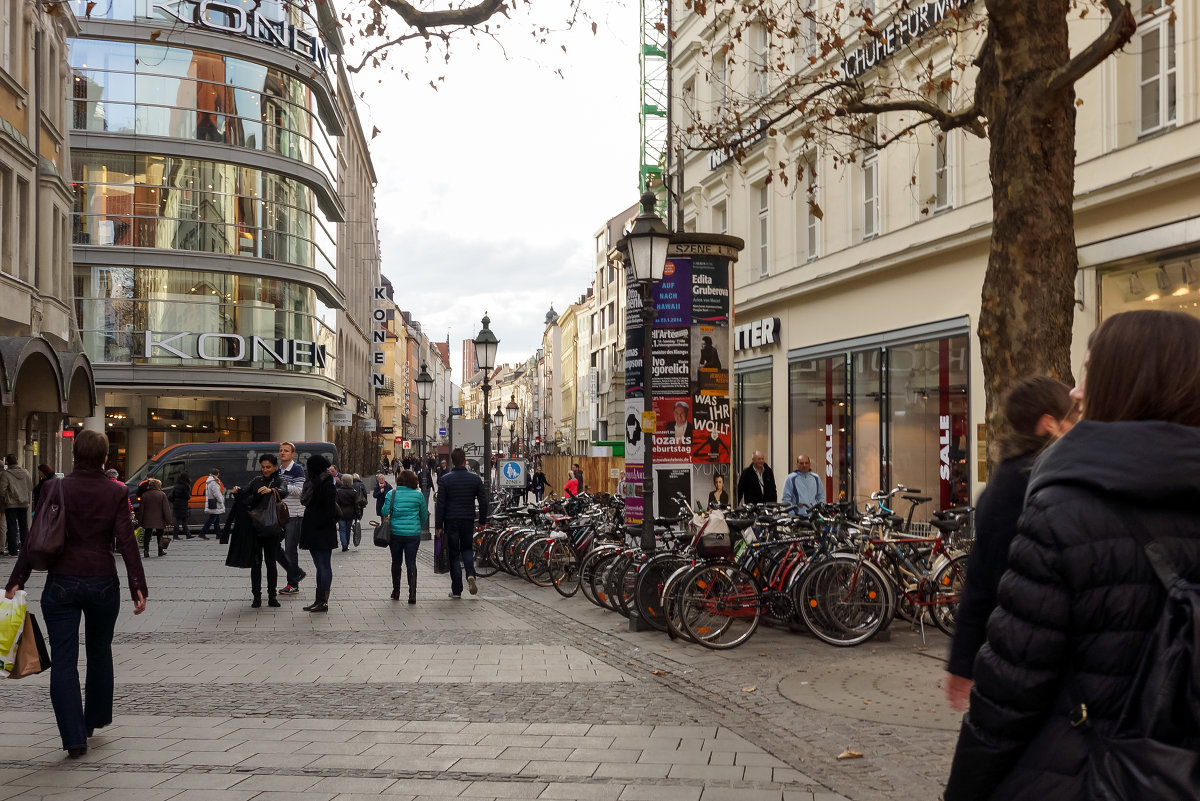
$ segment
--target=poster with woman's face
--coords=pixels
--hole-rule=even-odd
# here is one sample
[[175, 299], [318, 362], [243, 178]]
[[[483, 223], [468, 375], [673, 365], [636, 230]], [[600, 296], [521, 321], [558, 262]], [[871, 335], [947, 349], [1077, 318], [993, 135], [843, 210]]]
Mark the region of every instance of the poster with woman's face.
[[[641, 428], [641, 417], [639, 411], [630, 411], [627, 415], [625, 425], [625, 458], [627, 463], [645, 463], [645, 442], [646, 438]], [[627, 404], [626, 408], [631, 409], [634, 404]]]

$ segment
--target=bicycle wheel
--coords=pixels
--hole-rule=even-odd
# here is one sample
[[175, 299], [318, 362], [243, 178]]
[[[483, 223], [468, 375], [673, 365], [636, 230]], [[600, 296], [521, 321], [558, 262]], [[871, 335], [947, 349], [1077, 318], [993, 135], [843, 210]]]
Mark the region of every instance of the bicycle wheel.
[[579, 558], [574, 547], [564, 539], [556, 539], [551, 544], [548, 555], [549, 572], [552, 583], [557, 592], [564, 597], [573, 597], [580, 588]]
[[860, 644], [878, 632], [890, 616], [891, 594], [886, 577], [871, 563], [848, 554], [834, 554], [825, 561], [813, 566], [797, 588], [794, 599], [803, 621], [817, 637], [828, 643], [839, 646], [852, 646]]
[[603, 608], [612, 610], [611, 595], [608, 583], [613, 568], [623, 555], [623, 551], [615, 550], [610, 553], [604, 555], [598, 563], [592, 577], [592, 594], [598, 604]]
[[703, 565], [697, 566], [689, 562], [680, 566], [665, 582], [662, 595], [663, 614], [666, 621], [668, 634], [673, 639], [682, 639], [689, 642], [695, 642], [695, 638], [688, 632], [679, 613], [682, 606], [681, 602], [682, 588], [686, 582], [688, 576], [693, 570], [703, 569]]
[[493, 550], [497, 533], [496, 529], [486, 529], [475, 534], [473, 544], [474, 564], [477, 575], [482, 578], [492, 577], [499, 569], [495, 564]]
[[580, 586], [583, 594], [591, 603], [602, 606], [600, 602], [594, 595], [593, 579], [597, 568], [603, 558], [617, 549], [615, 545], [597, 547], [586, 555], [580, 564]]
[[955, 634], [959, 604], [966, 581], [968, 556], [962, 555], [952, 559], [938, 569], [933, 578], [934, 596], [932, 605], [928, 607], [933, 622], [941, 631], [951, 636]]
[[550, 575], [548, 559], [549, 548], [553, 541], [548, 536], [535, 540], [526, 548], [523, 558], [523, 571], [524, 577], [537, 586], [542, 587], [550, 586], [552, 582]]
[[640, 551], [635, 551], [621, 569], [619, 573], [615, 573], [612, 580], [617, 611], [628, 619], [634, 610], [634, 599], [638, 574], [647, 562], [647, 556]]
[[712, 564], [689, 573], [683, 583], [680, 600], [680, 616], [688, 633], [698, 642], [706, 647], [718, 650], [730, 649], [745, 643], [755, 632], [761, 619], [762, 599], [755, 579], [748, 571], [734, 564]]
[[667, 624], [663, 609], [662, 596], [665, 583], [668, 577], [687, 562], [674, 554], [658, 554], [638, 571], [634, 591], [634, 600], [639, 616], [658, 631], [667, 631]]
[[609, 570], [605, 580], [605, 591], [608, 597], [607, 603], [610, 609], [627, 617], [628, 613], [622, 609], [622, 580], [626, 570], [633, 560], [633, 554], [627, 551], [619, 556]]

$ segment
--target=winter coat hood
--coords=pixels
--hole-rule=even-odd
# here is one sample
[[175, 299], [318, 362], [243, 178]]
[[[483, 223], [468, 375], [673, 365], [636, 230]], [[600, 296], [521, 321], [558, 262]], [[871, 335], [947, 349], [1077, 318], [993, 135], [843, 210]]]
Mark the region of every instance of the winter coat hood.
[[1200, 500], [1200, 428], [1158, 421], [1135, 421], [1103, 422], [1086, 420], [1081, 422], [1045, 452], [1036, 462], [1029, 485], [1030, 494], [1054, 484], [1073, 485], [1112, 495], [1139, 506], [1167, 503], [1173, 505]]

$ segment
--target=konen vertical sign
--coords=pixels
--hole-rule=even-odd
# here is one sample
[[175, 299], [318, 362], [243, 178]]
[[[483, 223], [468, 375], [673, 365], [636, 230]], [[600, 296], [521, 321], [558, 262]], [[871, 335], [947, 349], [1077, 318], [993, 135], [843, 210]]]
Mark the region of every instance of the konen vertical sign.
[[170, 18], [186, 24], [256, 40], [284, 49], [304, 57], [324, 70], [329, 67], [329, 52], [317, 36], [286, 21], [268, 17], [255, 6], [248, 9], [241, 6], [216, 0], [146, 0], [146, 18]]

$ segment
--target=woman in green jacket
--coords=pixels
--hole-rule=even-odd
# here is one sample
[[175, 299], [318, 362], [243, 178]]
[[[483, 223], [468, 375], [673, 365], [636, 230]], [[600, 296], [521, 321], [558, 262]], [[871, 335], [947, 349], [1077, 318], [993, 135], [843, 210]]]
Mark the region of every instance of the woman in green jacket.
[[406, 565], [409, 594], [407, 603], [416, 604], [416, 556], [421, 540], [421, 534], [427, 524], [429, 514], [425, 496], [418, 490], [419, 482], [416, 473], [410, 470], [403, 470], [397, 477], [397, 487], [388, 494], [382, 506], [383, 516], [390, 515], [391, 529], [390, 550], [391, 554], [392, 600], [399, 600], [402, 567]]

